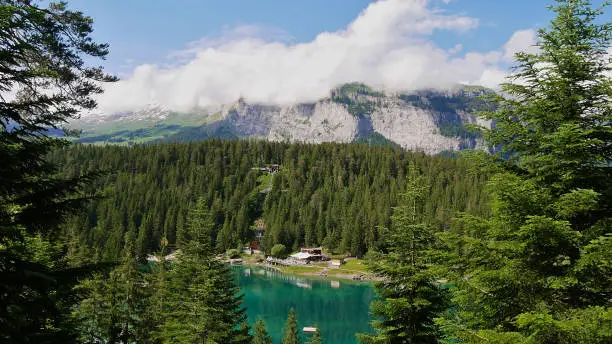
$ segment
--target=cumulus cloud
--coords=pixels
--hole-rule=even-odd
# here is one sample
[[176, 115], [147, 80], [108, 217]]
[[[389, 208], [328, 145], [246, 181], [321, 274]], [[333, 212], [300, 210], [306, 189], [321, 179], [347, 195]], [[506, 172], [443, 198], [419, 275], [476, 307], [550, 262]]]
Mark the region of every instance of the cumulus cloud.
[[530, 30], [520, 30], [515, 32], [506, 43], [503, 48], [504, 53], [503, 58], [506, 61], [514, 61], [514, 55], [519, 52], [536, 53], [538, 49], [536, 45], [537, 41], [537, 36], [535, 30], [528, 29]]
[[448, 53], [452, 55], [461, 52], [463, 48], [463, 45], [461, 44], [456, 44], [454, 47], [448, 50]]
[[427, 0], [380, 0], [370, 4], [347, 28], [334, 32], [323, 32], [310, 42], [295, 43], [291, 36], [281, 30], [252, 25], [225, 30], [219, 37], [206, 37], [171, 55], [172, 63], [164, 65], [147, 64], [136, 67], [130, 76], [119, 82], [108, 86], [106, 91], [99, 99], [100, 108], [106, 112], [136, 110], [151, 104], [159, 104], [178, 111], [233, 102], [240, 98], [253, 102], [284, 104], [317, 100], [328, 95], [331, 89], [342, 83], [357, 81], [390, 91], [448, 87], [459, 82], [495, 87], [504, 77], [507, 57], [533, 43], [529, 31], [518, 31], [500, 50], [487, 53], [461, 52], [461, 44], [448, 51], [437, 46], [429, 38], [434, 31], [464, 32], [478, 28], [479, 19], [448, 13], [436, 8]]

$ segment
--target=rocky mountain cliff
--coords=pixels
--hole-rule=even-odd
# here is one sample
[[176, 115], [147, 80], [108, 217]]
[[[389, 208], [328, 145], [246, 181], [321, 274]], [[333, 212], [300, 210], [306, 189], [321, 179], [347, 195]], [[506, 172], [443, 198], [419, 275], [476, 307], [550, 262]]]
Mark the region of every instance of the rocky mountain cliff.
[[114, 114], [100, 114], [87, 116], [74, 123], [72, 127], [84, 129], [80, 142], [104, 142], [129, 144], [162, 140], [183, 141], [213, 137], [232, 138], [253, 137], [279, 141], [295, 141], [315, 143], [328, 142], [357, 142], [395, 144], [409, 150], [421, 150], [429, 154], [475, 147], [479, 145], [478, 135], [466, 130], [466, 124], [491, 125], [487, 122], [477, 119], [474, 112], [491, 108], [481, 96], [492, 92], [482, 87], [464, 86], [445, 91], [434, 91], [430, 90], [407, 93], [385, 94], [358, 83], [344, 85], [332, 91], [329, 96], [314, 103], [298, 104], [287, 106], [252, 104], [240, 100], [233, 104], [222, 106], [216, 109], [201, 109], [188, 113], [177, 113], [155, 106], [139, 111]]

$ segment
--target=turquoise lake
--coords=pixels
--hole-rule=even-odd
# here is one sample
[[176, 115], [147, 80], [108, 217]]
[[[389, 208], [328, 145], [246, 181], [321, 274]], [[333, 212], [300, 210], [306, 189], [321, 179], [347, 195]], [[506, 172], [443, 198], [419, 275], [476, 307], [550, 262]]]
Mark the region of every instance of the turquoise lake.
[[259, 319], [263, 319], [272, 338], [273, 344], [277, 344], [281, 342], [283, 328], [290, 308], [292, 307], [296, 310], [299, 329], [301, 333], [303, 342], [311, 336], [302, 332], [303, 327], [319, 327], [326, 344], [356, 344], [355, 332], [373, 332], [370, 326], [369, 305], [374, 297], [374, 292], [369, 284], [340, 281], [331, 279], [320, 279], [289, 275], [274, 271], [268, 271], [259, 267], [235, 267], [231, 268], [236, 275], [236, 279], [244, 296], [243, 303], [247, 310], [250, 325]]

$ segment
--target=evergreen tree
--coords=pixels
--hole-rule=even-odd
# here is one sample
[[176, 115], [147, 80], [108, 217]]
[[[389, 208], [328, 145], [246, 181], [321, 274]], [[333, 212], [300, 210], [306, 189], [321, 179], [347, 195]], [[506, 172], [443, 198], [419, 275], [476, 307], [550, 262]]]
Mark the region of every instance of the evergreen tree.
[[149, 290], [146, 286], [144, 274], [139, 270], [139, 266], [134, 257], [134, 238], [127, 236], [121, 265], [112, 271], [109, 275], [99, 274], [94, 278], [84, 282], [78, 288], [85, 296], [77, 308], [76, 317], [79, 324], [80, 335], [83, 341], [89, 343], [107, 342], [112, 343], [146, 342], [147, 324], [142, 322], [148, 310], [148, 304]]
[[599, 23], [605, 7], [594, 9], [585, 0], [557, 0], [552, 9], [556, 14], [549, 27], [539, 31], [538, 53], [517, 53], [517, 68], [509, 83], [502, 86], [504, 96], [497, 97], [498, 109], [486, 117], [496, 120], [496, 127], [484, 134], [490, 145], [502, 147], [506, 159], [495, 166], [497, 172], [488, 183], [492, 202], [492, 215], [488, 218], [460, 214], [451, 232], [442, 234], [453, 254], [442, 255], [448, 276], [452, 276], [457, 287], [454, 292], [454, 312], [439, 321], [450, 338], [457, 338], [467, 343], [494, 342], [532, 343], [602, 343], [611, 341], [609, 330], [612, 265], [608, 258], [612, 252], [612, 157], [611, 98], [610, 59], [606, 54], [612, 38], [612, 29], [609, 23]]
[[235, 331], [234, 336], [232, 339], [232, 343], [238, 343], [251, 344], [253, 341], [253, 337], [250, 333], [250, 328], [247, 321], [245, 319], [240, 325], [238, 331]]
[[[61, 174], [68, 177], [105, 168], [117, 172], [96, 180], [88, 190], [102, 192], [107, 197], [92, 202], [83, 216], [69, 222], [65, 229], [66, 235], [78, 242], [70, 244], [71, 263], [115, 257], [124, 237], [123, 231], [136, 230], [138, 255], [142, 262], [148, 254], [159, 251], [161, 238], [165, 235], [171, 247], [189, 240], [185, 231], [188, 208], [182, 205], [194, 203], [200, 194], [211, 208], [215, 225], [212, 235], [217, 253], [254, 240], [254, 232], [243, 228], [261, 218], [266, 225], [264, 237], [261, 242], [267, 253], [278, 243], [289, 249], [299, 248], [307, 240], [337, 250], [340, 245], [353, 256], [379, 249], [384, 243], [375, 228], [390, 225], [390, 210], [398, 201], [398, 195], [404, 191], [407, 166], [414, 161], [432, 187], [426, 200], [425, 213], [437, 216], [436, 227], [448, 227], [452, 216], [458, 210], [480, 215], [488, 212], [483, 187], [485, 179], [478, 174], [470, 174], [468, 165], [463, 160], [442, 156], [424, 157], [420, 154], [359, 145], [337, 144], [306, 145], [259, 141], [231, 141], [209, 140], [185, 144], [159, 144], [128, 147], [77, 145], [68, 149], [51, 152], [51, 160], [64, 166]], [[263, 160], [284, 163], [282, 156], [290, 149], [305, 163], [292, 168], [289, 164], [271, 177], [269, 173], [251, 168], [258, 163], [261, 150], [270, 153]], [[393, 165], [393, 173], [382, 173], [381, 166]], [[344, 162], [349, 160], [353, 161], [351, 169]], [[267, 195], [260, 192], [272, 186]]]
[[[74, 334], [68, 321], [69, 309], [76, 300], [72, 288], [78, 278], [89, 272], [88, 268], [68, 269], [59, 256], [45, 263], [43, 257], [50, 257], [52, 252], [40, 250], [34, 253], [27, 241], [39, 237], [53, 246], [57, 239], [57, 228], [63, 221], [65, 215], [79, 209], [83, 202], [79, 192], [88, 179], [77, 177], [61, 179], [57, 176], [56, 166], [46, 160], [47, 154], [55, 148], [66, 146], [69, 141], [51, 134], [61, 134], [60, 127], [68, 120], [76, 117], [80, 111], [94, 108], [96, 104], [91, 96], [102, 91], [98, 81], [111, 81], [115, 79], [104, 74], [101, 68], [89, 67], [85, 61], [91, 58], [103, 58], [108, 54], [107, 45], [95, 43], [91, 37], [93, 20], [82, 13], [68, 10], [64, 3], [49, 3], [47, 8], [39, 7], [32, 1], [14, 0], [0, 0], [0, 7], [0, 94], [0, 198], [0, 305], [0, 341], [6, 343], [53, 342], [74, 342]], [[5, 95], [16, 94], [15, 100]]]
[[282, 342], [282, 344], [298, 344], [300, 343], [298, 327], [296, 316], [295, 312], [293, 308], [291, 308], [287, 319], [285, 324], [284, 335]]
[[254, 332], [252, 344], [272, 344], [272, 342], [271, 338], [268, 333], [264, 323], [260, 318], [253, 326]]
[[168, 278], [167, 274], [169, 263], [165, 258], [167, 241], [164, 237], [161, 243], [161, 251], [156, 255], [157, 260], [154, 264], [150, 265], [151, 271], [146, 282], [149, 286], [150, 292], [147, 301], [147, 312], [143, 313], [142, 328], [148, 332], [144, 335], [138, 337], [144, 338], [143, 342], [152, 343], [163, 343], [163, 337], [160, 330], [165, 321], [166, 312], [167, 312], [166, 304], [168, 289]]
[[312, 337], [308, 343], [309, 344], [323, 344], [323, 340], [322, 340], [320, 332], [318, 327]]
[[241, 326], [245, 320], [245, 311], [241, 307], [241, 297], [237, 296], [238, 290], [231, 278], [228, 267], [223, 263], [215, 259], [211, 238], [211, 234], [214, 227], [204, 199], [200, 199], [189, 213], [187, 224], [187, 234], [190, 240], [181, 245], [181, 253], [169, 273], [168, 289], [165, 302], [166, 318], [161, 327], [161, 335], [165, 343], [251, 343], [248, 335], [248, 327]]
[[425, 195], [429, 187], [413, 163], [409, 168], [407, 192], [402, 197], [402, 201], [393, 211], [391, 229], [386, 233], [389, 252], [383, 257], [371, 262], [370, 269], [384, 279], [375, 285], [382, 299], [372, 302], [372, 312], [377, 319], [373, 323], [377, 335], [359, 334], [358, 339], [363, 343], [438, 343], [439, 332], [433, 321], [447, 308], [445, 294], [429, 269], [429, 252], [432, 248], [433, 230], [421, 219]]

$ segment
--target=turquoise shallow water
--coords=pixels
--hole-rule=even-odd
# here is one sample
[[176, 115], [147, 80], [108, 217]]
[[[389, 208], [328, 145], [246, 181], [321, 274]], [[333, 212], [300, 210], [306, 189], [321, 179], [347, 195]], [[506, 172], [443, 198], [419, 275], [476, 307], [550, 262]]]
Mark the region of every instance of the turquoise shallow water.
[[[280, 344], [285, 321], [291, 306], [296, 310], [300, 332], [304, 326], [317, 326], [321, 332], [326, 344], [356, 344], [355, 333], [360, 332], [371, 332], [369, 310], [369, 305], [374, 296], [373, 290], [369, 284], [346, 282], [328, 279], [319, 279], [288, 275], [273, 271], [267, 271], [262, 268], [254, 267], [233, 267], [233, 272], [244, 296], [243, 304], [247, 309], [250, 325], [259, 319], [263, 319], [272, 338], [274, 344]], [[302, 333], [302, 342], [308, 339], [310, 335]]]

